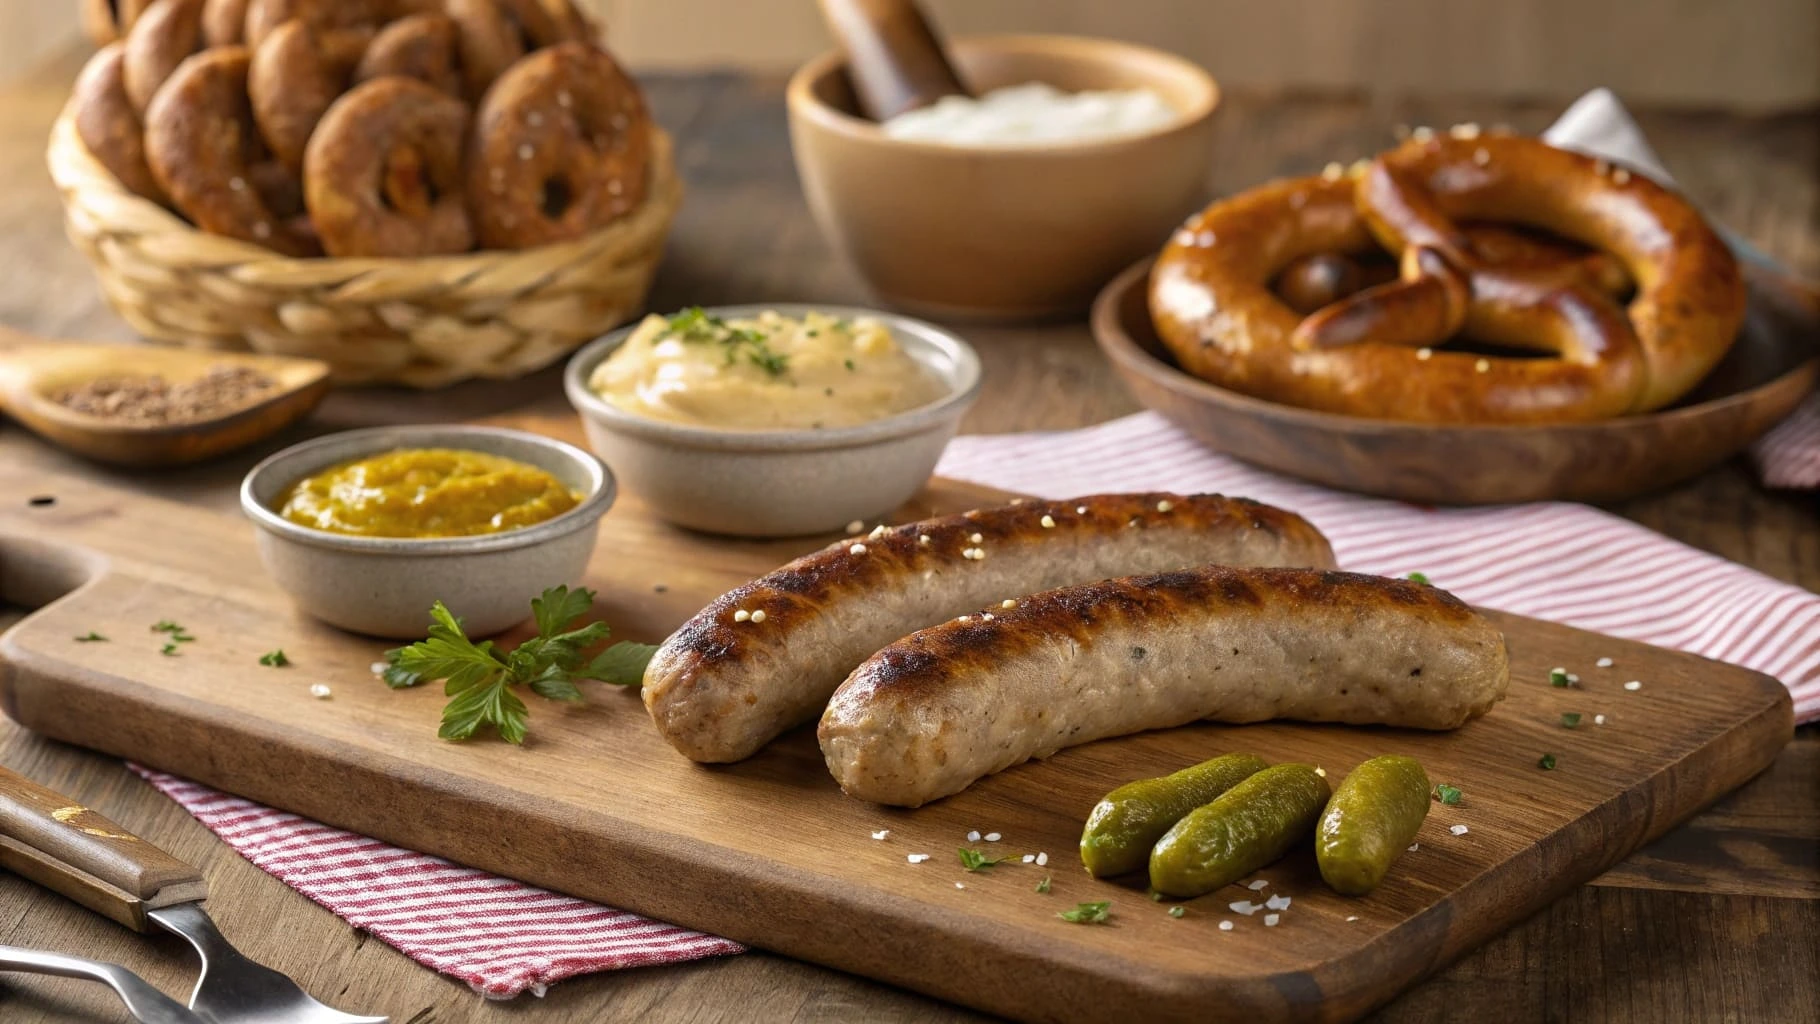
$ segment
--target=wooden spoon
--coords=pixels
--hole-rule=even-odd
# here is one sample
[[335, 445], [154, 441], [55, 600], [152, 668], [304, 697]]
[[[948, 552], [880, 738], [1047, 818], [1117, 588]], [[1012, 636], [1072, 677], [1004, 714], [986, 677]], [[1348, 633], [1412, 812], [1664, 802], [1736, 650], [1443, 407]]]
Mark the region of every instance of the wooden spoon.
[[948, 95], [972, 95], [952, 66], [934, 29], [913, 0], [821, 0], [822, 11], [831, 31], [848, 56], [849, 75], [864, 113], [880, 123], [905, 112], [927, 106]]
[[[156, 346], [49, 340], [0, 327], [0, 410], [51, 442], [92, 460], [131, 467], [171, 466], [199, 461], [260, 441], [309, 413], [329, 390], [329, 365], [315, 360]], [[219, 366], [243, 367], [261, 372], [277, 382], [277, 388], [267, 397], [212, 418], [164, 424], [123, 423], [79, 412], [51, 398], [60, 390], [101, 377], [161, 377], [170, 382], [194, 381]]]

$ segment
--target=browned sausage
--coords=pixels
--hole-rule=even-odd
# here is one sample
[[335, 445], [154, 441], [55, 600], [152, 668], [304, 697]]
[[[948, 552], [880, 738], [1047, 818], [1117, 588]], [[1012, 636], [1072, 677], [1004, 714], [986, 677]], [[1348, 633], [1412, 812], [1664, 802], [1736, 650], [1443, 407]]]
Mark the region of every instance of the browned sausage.
[[1508, 660], [1503, 636], [1490, 622], [1444, 591], [1413, 582], [1332, 571], [1213, 567], [1097, 582], [1024, 597], [1012, 608], [987, 608], [914, 634], [874, 654], [843, 683], [826, 708], [817, 733], [828, 766], [845, 793], [879, 803], [914, 807], [961, 790], [980, 777], [1093, 740], [1209, 719], [1237, 723], [1282, 719], [1451, 730], [1490, 710], [1508, 688]]
[[1332, 548], [1312, 525], [1292, 513], [1240, 498], [1152, 493], [1096, 496], [1062, 501], [1034, 501], [917, 522], [844, 540], [732, 591], [713, 602], [661, 646], [644, 675], [644, 701], [662, 735], [683, 754], [701, 762], [739, 761], [787, 729], [815, 718], [846, 674], [875, 651], [906, 634], [978, 607], [1044, 589], [1123, 575], [1209, 564], [1332, 566]]

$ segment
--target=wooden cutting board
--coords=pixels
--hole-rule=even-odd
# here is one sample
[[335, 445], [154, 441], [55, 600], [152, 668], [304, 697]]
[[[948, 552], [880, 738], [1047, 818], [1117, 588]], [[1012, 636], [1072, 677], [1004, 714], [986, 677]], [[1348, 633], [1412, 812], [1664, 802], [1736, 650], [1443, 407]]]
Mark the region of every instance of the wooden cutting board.
[[[962, 794], [916, 811], [883, 809], [843, 797], [826, 773], [810, 730], [799, 730], [742, 765], [701, 767], [678, 756], [654, 732], [635, 694], [597, 687], [581, 708], [533, 700], [530, 741], [521, 750], [490, 739], [456, 745], [436, 740], [440, 688], [390, 692], [370, 672], [384, 646], [303, 619], [263, 577], [247, 523], [85, 482], [0, 467], [0, 598], [42, 609], [0, 638], [0, 701], [11, 718], [45, 735], [139, 761], [335, 825], [527, 881], [1021, 1019], [1068, 1021], [1117, 1015], [1144, 1020], [1338, 1020], [1358, 1015], [1589, 878], [1764, 769], [1793, 732], [1790, 699], [1777, 681], [1746, 669], [1499, 613], [1515, 674], [1507, 702], [1456, 734], [1292, 724], [1203, 725], [1090, 744], [985, 780]], [[1324, 765], [1335, 782], [1364, 757], [1406, 752], [1466, 795], [1458, 806], [1438, 806], [1379, 892], [1353, 900], [1325, 890], [1306, 850], [1260, 872], [1261, 892], [1234, 886], [1193, 902], [1177, 920], [1133, 882], [1094, 882], [1080, 870], [1075, 848], [1085, 814], [1107, 789], [1233, 750]], [[585, 582], [602, 593], [598, 610], [622, 638], [657, 640], [720, 592], [816, 544], [715, 541], [662, 526], [629, 498], [608, 514]], [[972, 507], [991, 493], [940, 482], [900, 518]], [[965, 845], [997, 855], [1047, 852], [1048, 866], [1013, 864], [968, 874], [955, 851]], [[1056, 912], [1093, 899], [1113, 902], [1108, 924], [1068, 924]], [[198, 639], [167, 658], [151, 625], [164, 618], [182, 623]], [[1229, 903], [1292, 897], [1276, 921], [1231, 912]], [[1551, 688], [1547, 671], [1558, 665], [1580, 675], [1578, 688]], [[261, 668], [259, 655], [282, 647], [293, 667]], [[1000, 843], [966, 842], [969, 830], [1001, 833]], [[1562, 727], [1565, 711], [1584, 715], [1577, 730]], [[312, 683], [331, 686], [331, 699], [311, 698]], [[107, 642], [75, 642], [93, 630]]]

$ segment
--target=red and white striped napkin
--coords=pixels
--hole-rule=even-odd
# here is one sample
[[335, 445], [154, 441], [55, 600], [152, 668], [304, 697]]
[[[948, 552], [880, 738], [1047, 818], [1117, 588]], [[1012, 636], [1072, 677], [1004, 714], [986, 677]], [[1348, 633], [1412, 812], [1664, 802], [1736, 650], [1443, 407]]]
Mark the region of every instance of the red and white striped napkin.
[[[1779, 678], [1792, 689], [1799, 720], [1820, 718], [1820, 597], [1671, 540], [1589, 506], [1560, 503], [1469, 509], [1435, 509], [1339, 493], [1270, 473], [1211, 452], [1155, 414], [1145, 413], [1073, 432], [957, 438], [937, 470], [944, 476], [1050, 497], [1128, 490], [1214, 491], [1257, 498], [1304, 514], [1328, 535], [1344, 568], [1396, 576], [1417, 571], [1468, 601], [1748, 665]], [[338, 830], [138, 766], [134, 768], [251, 861], [307, 896], [433, 969], [460, 978], [488, 997], [507, 998], [579, 974], [741, 952], [739, 944], [564, 896]]]

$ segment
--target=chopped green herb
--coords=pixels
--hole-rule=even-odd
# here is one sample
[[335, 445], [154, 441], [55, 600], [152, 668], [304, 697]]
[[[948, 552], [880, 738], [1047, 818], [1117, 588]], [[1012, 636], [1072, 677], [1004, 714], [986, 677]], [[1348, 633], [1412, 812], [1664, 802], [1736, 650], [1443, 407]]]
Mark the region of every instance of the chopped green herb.
[[1570, 675], [1563, 668], [1555, 668], [1550, 671], [1549, 676], [1549, 681], [1552, 686], [1557, 687], [1568, 687], [1571, 683]]
[[282, 649], [276, 649], [263, 655], [259, 659], [259, 665], [278, 668], [286, 667], [291, 664]]
[[850, 358], [846, 358], [843, 362], [846, 369], [850, 372], [856, 371], [856, 366], [854, 360]]
[[174, 642], [167, 642], [162, 647], [160, 653], [165, 656], [178, 656], [178, 644]]
[[108, 638], [93, 631], [88, 632], [88, 633], [74, 637], [75, 642], [81, 643], [106, 642]]
[[160, 620], [151, 627], [151, 631], [170, 634], [182, 634], [186, 632], [185, 627], [170, 620]]
[[1185, 907], [1177, 905], [1170, 908], [1168, 912], [1170, 917], [1179, 919], [1185, 916]]
[[1561, 720], [1561, 725], [1566, 728], [1573, 729], [1578, 727], [1583, 717], [1581, 713], [1575, 712], [1562, 713]]
[[769, 348], [766, 334], [752, 329], [731, 327], [722, 319], [708, 314], [699, 307], [691, 307], [668, 317], [668, 333], [686, 342], [717, 343], [725, 347], [725, 364], [732, 367], [743, 355], [747, 361], [773, 376], [780, 376], [788, 370], [788, 357]]
[[1424, 585], [1432, 585], [1430, 579], [1423, 573], [1418, 571], [1407, 574], [1407, 579], [1413, 582]]
[[977, 872], [1004, 862], [1009, 858], [990, 858], [978, 851], [967, 848], [958, 848], [960, 862], [969, 872]]
[[1050, 893], [1052, 880], [1050, 876], [1045, 876], [1041, 881], [1036, 884], [1035, 891], [1040, 894], [1046, 894]]
[[1151, 900], [1154, 902], [1160, 902], [1164, 899], [1164, 895], [1161, 892], [1153, 891], [1149, 895]]
[[1456, 805], [1460, 803], [1463, 793], [1460, 789], [1445, 783], [1440, 783], [1435, 787], [1434, 798], [1444, 805]]
[[515, 744], [523, 742], [529, 710], [513, 689], [522, 684], [546, 699], [575, 702], [584, 699], [575, 681], [592, 680], [618, 685], [638, 685], [655, 646], [625, 642], [615, 643], [588, 661], [585, 651], [610, 636], [610, 628], [598, 621], [566, 632], [564, 628], [587, 613], [595, 597], [591, 590], [562, 586], [546, 590], [531, 603], [538, 634], [504, 653], [490, 640], [473, 643], [464, 633], [461, 624], [439, 600], [432, 607], [428, 639], [386, 652], [385, 684], [394, 688], [411, 687], [432, 679], [445, 679], [445, 692], [450, 698], [443, 711], [440, 738], [465, 741], [483, 725], [491, 725], [502, 739]]
[[1110, 901], [1080, 902], [1072, 909], [1058, 913], [1058, 917], [1073, 923], [1093, 924], [1104, 923], [1109, 917]]
[[1554, 754], [1551, 753], [1542, 755], [1538, 762], [1538, 767], [1544, 770], [1554, 770], [1556, 767], [1556, 759]]

